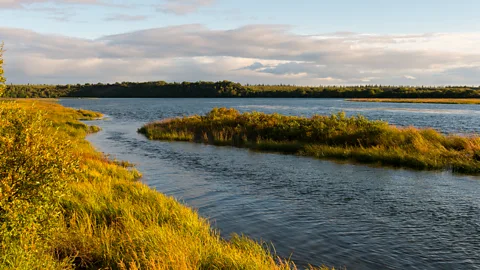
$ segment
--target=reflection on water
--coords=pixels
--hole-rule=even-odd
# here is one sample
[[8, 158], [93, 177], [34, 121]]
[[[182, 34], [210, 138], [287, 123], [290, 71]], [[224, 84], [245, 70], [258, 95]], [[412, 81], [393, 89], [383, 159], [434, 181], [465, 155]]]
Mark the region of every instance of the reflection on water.
[[[149, 141], [135, 132], [143, 123], [163, 118], [209, 112], [210, 108], [224, 106], [235, 107], [242, 111], [256, 110], [294, 115], [326, 114], [342, 111], [352, 114], [362, 113], [371, 119], [383, 119], [398, 125], [432, 126], [448, 133], [477, 132], [480, 127], [478, 117], [480, 106], [470, 105], [398, 104], [351, 103], [340, 100], [286, 99], [107, 99], [90, 100], [64, 99], [61, 104], [100, 111], [109, 115], [109, 121], [94, 121], [104, 130], [88, 138], [97, 148], [118, 158], [134, 162], [142, 172], [146, 183], [162, 192], [173, 196], [195, 208], [204, 216], [208, 217], [226, 238], [231, 232], [244, 233], [251, 237], [273, 242], [278, 253], [286, 257], [290, 256], [299, 263], [327, 264], [350, 269], [477, 269], [480, 264], [480, 180], [476, 177], [456, 176], [446, 172], [422, 172], [376, 168], [358, 165], [342, 164], [308, 158], [274, 154], [258, 153], [242, 149], [194, 144]], [[429, 110], [439, 113], [424, 113]]]
[[413, 113], [436, 114], [441, 114], [446, 115], [450, 114], [457, 115], [470, 115], [472, 116], [480, 114], [480, 111], [465, 110], [443, 109], [434, 109], [412, 108], [399, 108], [381, 107], [376, 108], [346, 108], [342, 110], [347, 111], [356, 111], [360, 112], [373, 111], [381, 111], [395, 113]]
[[[472, 116], [480, 114], [480, 111], [469, 110], [451, 109], [444, 109], [438, 108], [434, 109], [422, 108], [406, 108], [384, 107], [351, 108], [345, 107], [334, 107], [334, 106], [329, 108], [333, 111], [337, 111], [354, 112], [360, 113], [365, 112], [378, 112], [401, 113], [409, 113], [440, 114], [449, 115], [447, 114], [460, 115], [470, 115]], [[281, 111], [292, 110], [305, 112], [308, 114], [310, 114], [317, 111], [324, 112], [324, 107], [313, 107], [291, 106], [263, 105], [243, 105], [236, 108], [243, 109], [259, 111]]]

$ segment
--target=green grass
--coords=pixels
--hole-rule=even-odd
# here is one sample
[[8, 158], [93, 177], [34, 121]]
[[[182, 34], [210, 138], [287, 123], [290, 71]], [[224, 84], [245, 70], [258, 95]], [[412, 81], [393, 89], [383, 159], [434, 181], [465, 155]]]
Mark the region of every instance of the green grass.
[[371, 121], [362, 116], [346, 117], [344, 113], [327, 116], [316, 115], [310, 118], [291, 116], [285, 116], [278, 114], [267, 114], [256, 112], [242, 114], [233, 109], [216, 108], [204, 116], [194, 116], [164, 120], [159, 122], [150, 123], [137, 130], [152, 140], [165, 140], [188, 141], [219, 145], [228, 145], [264, 151], [271, 151], [329, 159], [346, 160], [363, 163], [426, 170], [450, 170], [454, 172], [469, 174], [480, 174], [480, 138], [476, 136], [464, 136], [444, 135], [432, 129], [418, 129], [413, 127], [399, 128], [382, 121]]
[[424, 103], [445, 104], [480, 104], [480, 99], [470, 98], [472, 99], [468, 99], [462, 98], [464, 99], [446, 98], [356, 98], [352, 99], [347, 99], [347, 101], [360, 102], [377, 102], [400, 103]]
[[278, 257], [265, 248], [268, 244], [256, 242], [242, 236], [234, 235], [228, 241], [221, 238], [218, 232], [212, 229], [208, 221], [189, 208], [139, 182], [141, 175], [130, 163], [113, 160], [98, 152], [84, 139], [88, 133], [97, 130], [80, 123], [77, 119], [95, 119], [102, 116], [93, 112], [69, 109], [52, 102], [29, 101], [0, 101], [0, 214], [0, 269], [295, 269], [295, 265], [289, 261]]

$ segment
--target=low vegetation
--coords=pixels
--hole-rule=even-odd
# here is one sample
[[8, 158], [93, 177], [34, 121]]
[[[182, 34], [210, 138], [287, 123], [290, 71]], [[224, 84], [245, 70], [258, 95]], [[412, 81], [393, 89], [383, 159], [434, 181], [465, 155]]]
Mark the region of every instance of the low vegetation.
[[202, 98], [237, 97], [300, 98], [480, 98], [480, 88], [464, 86], [436, 87], [383, 86], [375, 85], [349, 86], [315, 86], [275, 85], [245, 85], [228, 81], [208, 82], [194, 82], [170, 83], [163, 81], [156, 81], [152, 82], [125, 82], [110, 84], [89, 84], [55, 85], [7, 85], [4, 97], [17, 98], [47, 98], [70, 97], [101, 97], [136, 98]]
[[432, 129], [418, 129], [413, 127], [401, 128], [392, 126], [385, 122], [369, 120], [362, 116], [347, 117], [342, 113], [326, 116], [315, 115], [311, 118], [254, 112], [248, 113], [240, 113], [234, 109], [216, 108], [204, 116], [197, 115], [183, 118], [166, 119], [162, 121], [148, 124], [139, 129], [140, 133], [145, 134], [149, 139], [199, 142], [218, 145], [229, 145], [267, 151], [272, 151], [324, 158], [331, 158], [341, 160], [349, 160], [357, 162], [430, 170], [441, 170], [446, 169], [456, 172], [471, 174], [480, 174], [480, 138], [475, 136], [467, 137], [448, 135], [443, 135]]
[[138, 181], [140, 174], [127, 162], [112, 161], [96, 151], [84, 139], [87, 133], [95, 130], [77, 120], [82, 119], [94, 119], [102, 116], [97, 113], [81, 110], [67, 109], [53, 102], [25, 101], [0, 101], [0, 269], [295, 269], [293, 263], [276, 257], [263, 246], [243, 236], [233, 235], [229, 241], [224, 240], [209, 225], [208, 221], [198, 216], [196, 212], [184, 206], [173, 199], [155, 191]]
[[480, 99], [462, 99], [440, 98], [434, 99], [424, 98], [412, 99], [396, 98], [392, 99], [372, 98], [358, 98], [354, 99], [348, 99], [348, 101], [357, 102], [376, 102], [399, 103], [424, 103], [447, 104], [480, 104]]

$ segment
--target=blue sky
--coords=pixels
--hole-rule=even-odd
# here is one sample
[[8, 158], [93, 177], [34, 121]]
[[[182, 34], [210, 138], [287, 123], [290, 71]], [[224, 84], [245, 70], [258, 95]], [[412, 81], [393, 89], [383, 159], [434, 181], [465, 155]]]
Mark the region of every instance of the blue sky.
[[[479, 84], [480, 58], [475, 49], [480, 45], [480, 22], [479, 17], [480, 1], [469, 0], [405, 0], [401, 1], [387, 0], [299, 0], [293, 1], [275, 0], [158, 0], [128, 1], [112, 0], [0, 0], [0, 14], [2, 21], [0, 28], [0, 40], [4, 40], [7, 51], [5, 68], [10, 82], [57, 83], [127, 80], [135, 81], [164, 79], [172, 81], [211, 80], [229, 79], [246, 83], [291, 83], [308, 85], [325, 84], [363, 84], [367, 83], [440, 85], [447, 84]], [[79, 66], [68, 75], [61, 66], [66, 64]], [[125, 71], [114, 71], [119, 62], [131, 66]], [[101, 77], [87, 69], [107, 69]], [[120, 54], [119, 50], [132, 51], [131, 55]], [[82, 59], [77, 59], [78, 50], [82, 51]], [[34, 71], [32, 65], [44, 70]], [[163, 52], [155, 52], [155, 48], [162, 48]]]

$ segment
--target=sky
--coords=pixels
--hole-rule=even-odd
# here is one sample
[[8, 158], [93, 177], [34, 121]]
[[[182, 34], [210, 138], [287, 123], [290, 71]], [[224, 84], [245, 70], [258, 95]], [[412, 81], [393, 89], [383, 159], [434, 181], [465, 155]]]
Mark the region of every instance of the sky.
[[392, 85], [480, 85], [480, 0], [284, 0], [92, 0], [0, 0], [0, 40], [5, 43], [5, 74], [9, 84], [27, 83], [64, 84], [134, 81], [210, 81], [229, 80], [246, 84], [345, 85], [373, 84]]

